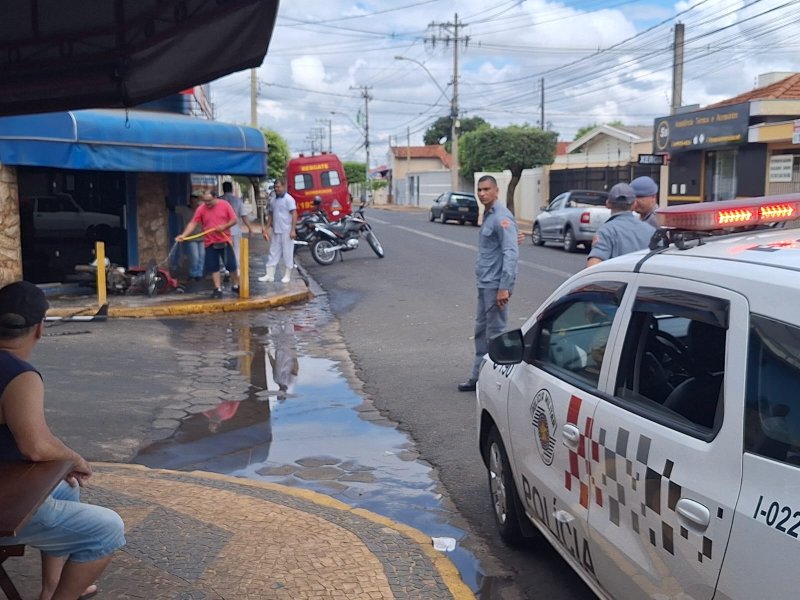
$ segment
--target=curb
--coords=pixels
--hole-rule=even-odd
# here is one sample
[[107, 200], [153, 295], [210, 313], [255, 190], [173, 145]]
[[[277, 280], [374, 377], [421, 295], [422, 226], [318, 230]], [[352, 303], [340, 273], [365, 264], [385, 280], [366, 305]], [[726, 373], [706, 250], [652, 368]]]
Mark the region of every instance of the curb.
[[361, 508], [356, 508], [321, 493], [310, 490], [257, 481], [215, 473], [200, 471], [179, 471], [149, 468], [141, 465], [120, 463], [92, 462], [93, 467], [147, 472], [158, 474], [173, 475], [218, 481], [241, 486], [264, 489], [310, 502], [317, 505], [344, 512], [348, 512], [379, 525], [386, 527], [413, 540], [424, 554], [429, 558], [455, 600], [475, 600], [474, 594], [461, 579], [458, 570], [449, 558], [433, 548], [431, 538], [422, 532], [412, 527]]
[[[107, 314], [108, 318], [155, 318], [256, 310], [267, 309], [307, 300], [314, 297], [313, 292], [307, 288], [301, 291], [270, 296], [244, 299], [202, 300], [183, 302], [178, 301], [167, 304], [156, 304], [145, 306], [117, 306], [109, 305]], [[47, 312], [47, 317], [52, 317], [68, 319], [78, 316], [90, 316], [98, 311], [97, 305], [93, 304], [82, 307], [52, 307]]]

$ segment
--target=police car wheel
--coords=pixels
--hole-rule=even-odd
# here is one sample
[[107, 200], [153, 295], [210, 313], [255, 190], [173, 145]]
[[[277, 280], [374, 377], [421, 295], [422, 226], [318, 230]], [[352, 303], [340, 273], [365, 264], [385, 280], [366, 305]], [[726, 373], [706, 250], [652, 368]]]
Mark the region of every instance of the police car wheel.
[[501, 538], [508, 544], [512, 546], [519, 545], [524, 538], [519, 522], [520, 513], [518, 509], [518, 495], [504, 445], [497, 428], [493, 427], [489, 433], [486, 448], [486, 460], [490, 493], [495, 519]]

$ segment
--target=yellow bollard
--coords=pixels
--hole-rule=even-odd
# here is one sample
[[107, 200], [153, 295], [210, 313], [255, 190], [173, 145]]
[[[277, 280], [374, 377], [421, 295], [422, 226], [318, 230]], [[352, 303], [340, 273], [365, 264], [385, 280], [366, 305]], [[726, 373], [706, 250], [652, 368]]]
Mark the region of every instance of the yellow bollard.
[[246, 236], [242, 236], [240, 240], [240, 254], [241, 264], [239, 265], [240, 291], [239, 293], [240, 297], [244, 299], [249, 298], [249, 238]]
[[96, 271], [97, 296], [98, 302], [98, 306], [101, 307], [107, 303], [107, 287], [105, 265], [105, 246], [103, 241], [97, 241], [95, 249], [96, 261], [97, 266]]

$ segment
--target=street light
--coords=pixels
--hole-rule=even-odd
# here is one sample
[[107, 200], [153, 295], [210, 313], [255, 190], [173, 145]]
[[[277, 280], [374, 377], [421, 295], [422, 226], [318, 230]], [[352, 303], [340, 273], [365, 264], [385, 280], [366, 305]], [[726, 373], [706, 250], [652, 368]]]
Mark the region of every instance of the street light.
[[[458, 156], [458, 100], [455, 86], [450, 100], [451, 108], [450, 116], [451, 118], [451, 155], [452, 157], [450, 170], [451, 174], [451, 191], [458, 191], [459, 187], [459, 168], [460, 168]], [[423, 69], [441, 92], [443, 96], [447, 97], [447, 93], [442, 87], [426, 66], [418, 60], [402, 56], [395, 56], [394, 60], [403, 60], [415, 63]]]

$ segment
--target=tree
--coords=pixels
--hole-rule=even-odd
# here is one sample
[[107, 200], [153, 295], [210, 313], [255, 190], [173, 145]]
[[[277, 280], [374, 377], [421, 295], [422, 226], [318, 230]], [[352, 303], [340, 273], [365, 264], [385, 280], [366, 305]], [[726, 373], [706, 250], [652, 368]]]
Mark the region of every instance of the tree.
[[461, 139], [459, 156], [462, 172], [469, 177], [480, 171], [497, 171], [510, 170], [511, 176], [506, 197], [506, 204], [510, 211], [514, 213], [514, 193], [521, 176], [523, 169], [532, 168], [547, 164], [551, 164], [555, 155], [558, 133], [544, 130], [526, 125], [513, 125], [503, 128], [484, 128], [464, 135]]
[[349, 184], [363, 184], [366, 177], [366, 164], [352, 161], [344, 161], [343, 166], [348, 183]]
[[268, 151], [268, 179], [274, 180], [284, 176], [286, 167], [290, 156], [289, 146], [285, 139], [279, 134], [273, 130], [269, 129], [261, 129], [267, 143]]
[[[424, 144], [429, 145], [439, 144], [442, 138], [446, 138], [445, 147], [449, 153], [451, 150], [451, 125], [452, 121], [449, 115], [437, 119], [426, 131], [423, 138]], [[480, 117], [477, 116], [460, 119], [460, 131], [462, 135], [486, 127], [490, 127], [490, 124]]]

